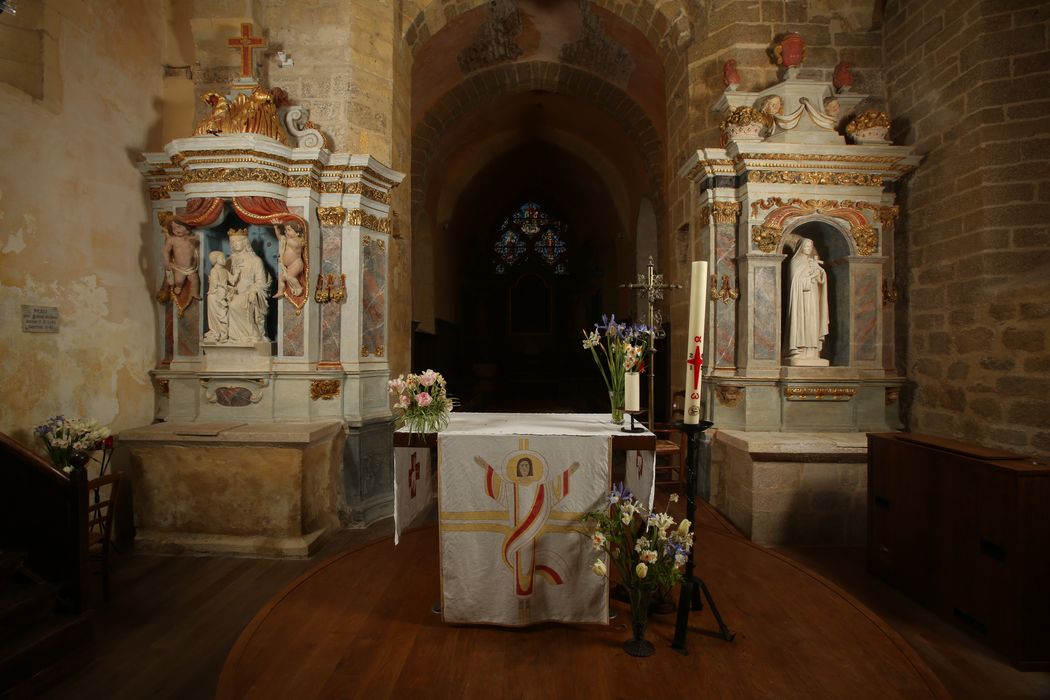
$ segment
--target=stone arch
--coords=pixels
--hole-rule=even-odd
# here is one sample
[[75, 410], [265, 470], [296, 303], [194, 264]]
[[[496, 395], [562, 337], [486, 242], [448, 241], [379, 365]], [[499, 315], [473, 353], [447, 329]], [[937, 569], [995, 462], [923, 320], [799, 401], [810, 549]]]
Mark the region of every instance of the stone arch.
[[534, 61], [501, 65], [470, 75], [432, 107], [414, 131], [412, 143], [412, 213], [414, 225], [424, 213], [424, 200], [433, 153], [445, 132], [456, 120], [482, 103], [494, 97], [536, 90], [544, 90], [584, 99], [607, 111], [637, 144], [644, 163], [652, 200], [660, 222], [663, 218], [663, 172], [666, 155], [663, 142], [648, 116], [625, 92], [587, 71], [563, 64], [543, 61]]

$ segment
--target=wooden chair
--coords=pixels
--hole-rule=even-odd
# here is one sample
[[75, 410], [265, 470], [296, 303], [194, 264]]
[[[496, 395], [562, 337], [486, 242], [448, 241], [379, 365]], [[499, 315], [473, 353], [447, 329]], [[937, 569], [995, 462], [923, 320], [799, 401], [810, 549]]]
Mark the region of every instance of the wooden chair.
[[674, 396], [671, 414], [671, 422], [667, 424], [658, 424], [651, 430], [657, 437], [655, 474], [656, 484], [673, 484], [680, 487], [685, 481], [686, 460], [688, 443], [686, 434], [674, 428], [674, 422], [683, 418], [684, 391], [677, 391]]
[[109, 575], [110, 567], [109, 555], [110, 551], [114, 510], [120, 492], [121, 474], [116, 472], [88, 482], [88, 537], [89, 559], [99, 561], [101, 565], [103, 600], [108, 603], [110, 599]]

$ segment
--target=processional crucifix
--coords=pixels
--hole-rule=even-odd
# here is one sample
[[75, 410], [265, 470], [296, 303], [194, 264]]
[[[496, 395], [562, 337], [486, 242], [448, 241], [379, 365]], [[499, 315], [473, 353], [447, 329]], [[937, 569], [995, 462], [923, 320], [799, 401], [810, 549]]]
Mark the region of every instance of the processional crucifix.
[[646, 274], [637, 274], [637, 282], [622, 284], [620, 287], [639, 290], [639, 294], [645, 296], [648, 306], [648, 319], [647, 324], [650, 329], [650, 340], [647, 351], [648, 357], [647, 363], [649, 376], [648, 397], [649, 423], [651, 428], [656, 421], [654, 403], [655, 371], [654, 359], [656, 338], [665, 338], [666, 334], [663, 328], [663, 320], [660, 310], [656, 307], [655, 302], [664, 298], [664, 290], [682, 288], [682, 284], [664, 283], [664, 275], [656, 273], [653, 258], [649, 256]]

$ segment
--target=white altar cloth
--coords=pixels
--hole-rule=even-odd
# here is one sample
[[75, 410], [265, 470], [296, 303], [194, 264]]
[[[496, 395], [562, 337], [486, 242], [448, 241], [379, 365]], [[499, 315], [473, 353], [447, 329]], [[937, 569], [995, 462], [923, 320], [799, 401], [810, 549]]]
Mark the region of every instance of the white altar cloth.
[[[438, 496], [443, 620], [518, 626], [547, 621], [608, 623], [608, 581], [592, 573], [591, 566], [598, 557], [578, 520], [586, 513], [604, 505], [610, 490], [612, 438], [625, 435], [602, 414], [487, 414], [453, 413], [448, 429], [438, 435]], [[418, 499], [423, 481], [417, 471], [426, 448], [395, 448], [395, 510], [400, 528], [421, 504], [401, 505], [413, 479]], [[647, 451], [627, 450], [626, 486], [644, 503], [652, 504], [655, 454]]]

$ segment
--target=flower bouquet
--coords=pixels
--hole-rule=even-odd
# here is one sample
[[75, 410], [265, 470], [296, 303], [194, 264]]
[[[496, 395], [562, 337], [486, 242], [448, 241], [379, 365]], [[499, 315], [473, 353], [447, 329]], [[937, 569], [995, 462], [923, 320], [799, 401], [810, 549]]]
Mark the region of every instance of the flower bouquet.
[[83, 467], [91, 457], [89, 453], [100, 450], [103, 452], [100, 462], [100, 476], [105, 473], [112, 451], [114, 440], [108, 428], [102, 426], [96, 421], [76, 418], [66, 419], [62, 414], [51, 418], [45, 423], [36, 427], [34, 431], [43, 444], [48, 457], [54, 466], [67, 473], [71, 473], [74, 467]]
[[[693, 543], [690, 520], [684, 519], [675, 527], [675, 520], [667, 513], [649, 512], [621, 483], [613, 487], [608, 500], [608, 507], [586, 514], [582, 520], [589, 525], [589, 535], [595, 549], [606, 554], [618, 572], [622, 584], [630, 596], [633, 638], [624, 643], [624, 648], [632, 655], [648, 657], [655, 649], [644, 637], [650, 600], [654, 592], [669, 590], [682, 579], [681, 567], [687, 562]], [[591, 568], [599, 576], [608, 576], [608, 566], [600, 555]], [[678, 501], [678, 494], [670, 494], [669, 503]]]
[[410, 373], [389, 381], [389, 390], [398, 396], [393, 406], [398, 415], [399, 423], [408, 427], [411, 433], [428, 433], [439, 432], [448, 426], [450, 414], [454, 408], [455, 400], [447, 394], [445, 378], [439, 373], [429, 369], [420, 374]]
[[624, 394], [625, 372], [644, 372], [644, 357], [652, 335], [650, 328], [642, 324], [630, 325], [616, 322], [615, 315], [607, 316], [603, 315], [601, 324], [595, 324], [595, 330], [588, 333], [584, 331], [583, 349], [589, 349], [601, 373], [610, 396], [612, 419], [613, 423], [622, 423], [624, 411]]

